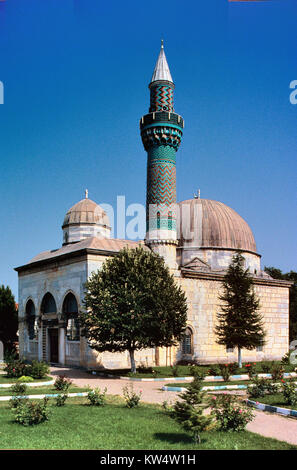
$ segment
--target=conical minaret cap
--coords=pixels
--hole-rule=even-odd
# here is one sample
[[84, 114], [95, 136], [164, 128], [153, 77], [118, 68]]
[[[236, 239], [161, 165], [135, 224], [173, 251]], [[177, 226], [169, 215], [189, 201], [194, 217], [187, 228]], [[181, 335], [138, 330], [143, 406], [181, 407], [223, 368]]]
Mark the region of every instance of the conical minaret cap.
[[160, 53], [154, 70], [150, 84], [151, 84], [156, 81], [168, 81], [173, 83], [173, 82], [169, 68], [164, 50], [163, 40], [162, 40]]

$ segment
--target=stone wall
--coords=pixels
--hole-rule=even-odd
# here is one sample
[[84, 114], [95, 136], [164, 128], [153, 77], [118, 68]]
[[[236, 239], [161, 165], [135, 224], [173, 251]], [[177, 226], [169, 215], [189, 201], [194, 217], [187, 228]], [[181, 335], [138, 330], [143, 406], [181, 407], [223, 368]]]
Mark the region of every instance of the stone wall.
[[[194, 335], [193, 356], [200, 363], [234, 362], [237, 361], [237, 350], [227, 353], [226, 348], [216, 343], [216, 337], [214, 333], [214, 328], [217, 322], [216, 314], [219, 309], [220, 302], [218, 298], [219, 293], [222, 286], [221, 281], [206, 279], [180, 278], [178, 281], [186, 293], [188, 301], [188, 325], [192, 330]], [[242, 361], [278, 360], [288, 352], [289, 344], [288, 345], [289, 322], [288, 310], [289, 302], [289, 288], [269, 285], [255, 284], [255, 290], [260, 300], [261, 307], [260, 311], [264, 318], [265, 327], [267, 334], [266, 340], [267, 342], [262, 351], [258, 351], [254, 350], [250, 351], [244, 349], [242, 352]], [[182, 359], [181, 352], [177, 352], [177, 359]]]

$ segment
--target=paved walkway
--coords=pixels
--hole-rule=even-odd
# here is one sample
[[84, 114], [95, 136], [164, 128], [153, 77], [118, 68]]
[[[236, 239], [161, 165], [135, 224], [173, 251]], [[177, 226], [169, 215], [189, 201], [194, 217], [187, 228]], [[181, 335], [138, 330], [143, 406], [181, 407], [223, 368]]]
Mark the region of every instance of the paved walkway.
[[[162, 404], [165, 400], [169, 403], [174, 403], [178, 398], [179, 392], [174, 392], [162, 391], [162, 386], [166, 384], [166, 381], [150, 382], [142, 382], [111, 378], [99, 377], [78, 369], [65, 368], [61, 367], [51, 367], [51, 376], [65, 375], [71, 379], [76, 386], [85, 387], [88, 385], [92, 388], [100, 388], [102, 391], [106, 386], [108, 394], [118, 395], [123, 396], [122, 390], [124, 386], [133, 384], [134, 391], [138, 392], [142, 391], [142, 401], [149, 403], [157, 403]], [[247, 430], [260, 434], [264, 436], [274, 438], [297, 446], [297, 419], [289, 418], [256, 410], [254, 410], [255, 414], [255, 419], [247, 425]], [[241, 395], [245, 393], [240, 391], [235, 393]]]

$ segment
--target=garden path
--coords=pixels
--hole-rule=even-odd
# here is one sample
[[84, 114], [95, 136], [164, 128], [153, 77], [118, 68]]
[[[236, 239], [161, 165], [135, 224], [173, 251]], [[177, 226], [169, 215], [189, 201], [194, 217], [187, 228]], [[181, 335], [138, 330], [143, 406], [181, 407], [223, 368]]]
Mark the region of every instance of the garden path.
[[[135, 392], [142, 392], [141, 400], [145, 402], [162, 404], [165, 401], [172, 403], [178, 399], [179, 392], [162, 391], [162, 386], [166, 384], [166, 381], [149, 382], [133, 381], [121, 379], [101, 377], [96, 376], [79, 369], [64, 367], [51, 367], [51, 375], [54, 377], [60, 375], [64, 375], [70, 378], [74, 384], [80, 387], [85, 387], [88, 385], [92, 388], [100, 388], [102, 391], [106, 386], [108, 394], [119, 395], [123, 395], [122, 390], [124, 386], [133, 384], [133, 388]], [[247, 425], [247, 430], [257, 433], [264, 436], [274, 438], [297, 446], [297, 419], [280, 416], [256, 410], [254, 410], [255, 414], [255, 419]], [[241, 396], [246, 392], [239, 391], [233, 392]]]

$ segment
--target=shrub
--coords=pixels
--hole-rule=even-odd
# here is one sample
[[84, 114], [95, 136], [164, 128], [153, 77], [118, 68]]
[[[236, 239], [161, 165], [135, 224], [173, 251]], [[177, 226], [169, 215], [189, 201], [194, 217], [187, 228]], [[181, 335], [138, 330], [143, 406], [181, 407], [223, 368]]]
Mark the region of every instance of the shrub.
[[285, 371], [283, 366], [280, 364], [274, 364], [271, 369], [271, 375], [273, 380], [278, 380], [283, 378], [283, 375]]
[[285, 400], [286, 403], [291, 406], [296, 406], [297, 404], [297, 398], [296, 383], [295, 385], [294, 381], [289, 381], [287, 382], [283, 381], [282, 388], [283, 393]]
[[130, 387], [126, 386], [123, 389], [123, 394], [126, 402], [126, 406], [129, 408], [133, 408], [138, 406], [141, 398], [142, 392], [141, 390], [139, 393], [138, 393], [134, 391], [133, 384], [131, 384]]
[[25, 383], [19, 383], [17, 382], [12, 386], [10, 390], [13, 395], [21, 395], [19, 396], [25, 395], [27, 391], [27, 387]]
[[153, 373], [153, 368], [142, 362], [137, 368], [137, 371], [140, 373], [146, 373], [150, 374]]
[[175, 377], [179, 377], [180, 375], [180, 369], [178, 365], [173, 365], [169, 366], [171, 367], [172, 376]]
[[220, 374], [220, 370], [218, 366], [211, 366], [208, 370], [207, 374], [211, 376], [219, 376]]
[[202, 369], [198, 367], [200, 366], [194, 365], [190, 365], [189, 367], [189, 371], [190, 373], [194, 378], [195, 379], [203, 381], [207, 373], [205, 370], [200, 370]]
[[49, 372], [49, 366], [46, 362], [42, 361], [33, 360], [31, 366], [30, 374], [27, 374], [33, 377], [35, 379], [41, 379], [45, 377]]
[[27, 401], [22, 401], [13, 409], [15, 422], [27, 426], [39, 424], [49, 419], [50, 413], [48, 406], [48, 400], [49, 400], [46, 396], [41, 402]]
[[62, 391], [67, 392], [69, 388], [72, 383], [71, 379], [68, 378], [64, 375], [59, 375], [56, 379], [54, 384], [54, 388], [59, 391]]
[[30, 366], [22, 360], [20, 359], [16, 359], [13, 357], [9, 357], [6, 362], [5, 365], [4, 370], [9, 378], [17, 378], [26, 375], [32, 375], [28, 372], [30, 372]]
[[248, 363], [243, 367], [245, 367], [248, 375], [251, 380], [255, 375], [256, 373], [256, 363]]
[[271, 363], [267, 362], [266, 363], [265, 361], [261, 363], [261, 366], [262, 372], [268, 374], [270, 372], [271, 368]]
[[18, 378], [17, 381], [17, 382], [22, 383], [27, 383], [34, 382], [34, 381], [33, 377], [29, 376], [22, 376]]
[[106, 397], [105, 397], [107, 389], [106, 387], [102, 393], [100, 389], [101, 388], [95, 388], [97, 389], [89, 390], [87, 397], [89, 401], [89, 404], [93, 406], [104, 406], [106, 402]]
[[264, 378], [260, 378], [257, 376], [252, 379], [252, 384], [247, 387], [247, 394], [249, 398], [258, 398], [266, 396], [264, 395], [269, 395], [274, 394], [278, 392], [278, 385], [273, 383], [271, 379]]
[[220, 375], [222, 375], [223, 379], [225, 382], [229, 381], [231, 375], [231, 371], [228, 364], [219, 364], [220, 371]]
[[253, 411], [244, 405], [244, 404], [237, 401], [236, 397], [226, 394], [222, 394], [224, 395], [213, 396], [211, 402], [212, 414], [214, 415], [220, 430], [225, 431], [243, 431], [248, 423], [253, 420], [254, 416]]
[[13, 396], [10, 400], [10, 407], [13, 408], [17, 408], [18, 406], [26, 401], [28, 401], [28, 398], [16, 396]]
[[58, 394], [58, 396], [56, 398], [56, 406], [61, 407], [59, 406], [64, 406], [66, 401], [68, 397], [68, 395], [66, 394]]
[[202, 402], [206, 393], [202, 391], [202, 379], [194, 376], [194, 380], [190, 384], [187, 390], [180, 395], [181, 401], [177, 401], [174, 405], [172, 410], [170, 410], [170, 415], [181, 424], [184, 429], [192, 434], [193, 439], [195, 443], [201, 443], [200, 433], [207, 429], [211, 424], [212, 420], [212, 416], [203, 414], [203, 412], [207, 405]]

